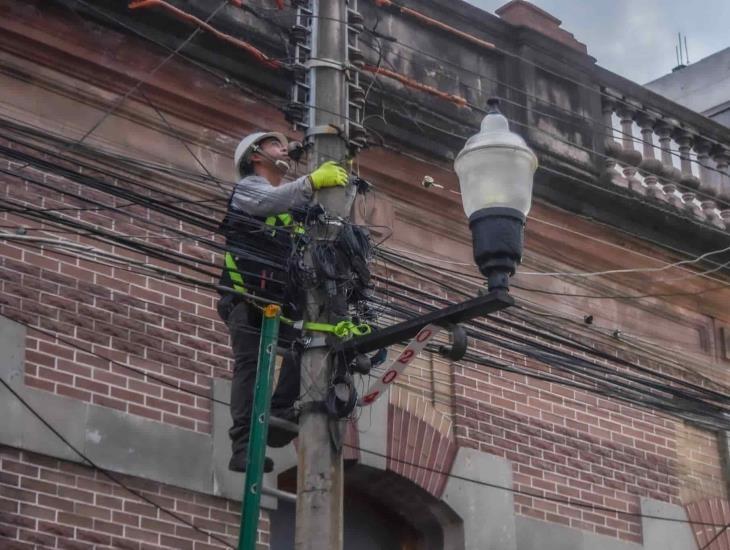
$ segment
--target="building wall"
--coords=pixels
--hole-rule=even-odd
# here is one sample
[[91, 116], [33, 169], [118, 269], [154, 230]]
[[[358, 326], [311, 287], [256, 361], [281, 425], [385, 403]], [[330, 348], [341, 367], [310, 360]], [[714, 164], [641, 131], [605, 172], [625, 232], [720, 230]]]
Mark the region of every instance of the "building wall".
[[[727, 104], [730, 99], [730, 85], [726, 82], [730, 73], [730, 48], [727, 48], [646, 84], [647, 88], [676, 102], [700, 113], [706, 113], [713, 118], [721, 113], [716, 113], [718, 107]], [[719, 120], [722, 124], [728, 121]]]
[[[138, 371], [154, 373], [190, 391], [208, 396], [214, 372], [229, 370], [226, 328], [217, 315], [212, 294], [137, 274], [102, 261], [80, 260], [73, 255], [10, 245], [5, 246], [2, 260], [3, 300], [0, 312], [7, 317], [61, 336], [68, 343], [63, 343], [42, 332], [29, 336], [26, 358], [26, 383], [30, 386], [204, 433], [210, 432], [210, 401], [145, 379], [140, 373], [117, 365], [125, 363]], [[212, 252], [183, 242], [175, 236], [158, 238], [165, 231], [152, 229], [122, 214], [82, 210], [90, 205], [36, 185], [9, 178], [2, 181], [2, 197], [24, 201], [41, 208], [81, 208], [77, 221], [129, 234], [152, 237], [157, 243], [213, 260]], [[26, 177], [85, 198], [97, 197], [111, 205], [124, 202], [48, 173], [34, 171]], [[38, 226], [27, 220], [6, 217], [5, 225]], [[163, 227], [175, 225], [169, 218], [157, 216]], [[21, 164], [4, 161], [2, 166], [11, 170]], [[169, 268], [174, 267], [150, 258], [150, 263]], [[135, 257], [140, 255], [119, 251], [120, 256]], [[16, 146], [5, 140], [6, 145], [18, 150]]]
[[[528, 379], [520, 375], [500, 374], [456, 367], [458, 443], [511, 460], [513, 468], [515, 489], [588, 502], [604, 507], [635, 513], [640, 511], [639, 496], [679, 504], [675, 422], [636, 409], [557, 385]], [[556, 503], [518, 494], [515, 498], [516, 513], [635, 542], [642, 542], [639, 518], [618, 517], [614, 514]]]
[[679, 425], [677, 429], [677, 444], [678, 468], [681, 481], [680, 496], [682, 502], [689, 503], [712, 497], [727, 499], [727, 489], [725, 471], [722, 461], [719, 442], [717, 434], [688, 425]]
[[[677, 505], [692, 502], [725, 490], [712, 477], [723, 475], [715, 434], [663, 415], [553, 383], [539, 381], [462, 361], [452, 365], [448, 379], [433, 368], [428, 355], [408, 367], [397, 385], [453, 413], [455, 437], [459, 447], [470, 447], [511, 461], [515, 489], [566, 499], [576, 499], [640, 515], [642, 499], [652, 499]], [[598, 324], [606, 328], [614, 326], [644, 336], [650, 334], [661, 344], [696, 353], [700, 373], [727, 384], [724, 368], [712, 366], [716, 350], [711, 319], [681, 303], [658, 302], [582, 303], [574, 310], [566, 300], [551, 303], [557, 314], [595, 314]], [[535, 271], [539, 265], [547, 271], [597, 271], [636, 264], [638, 256], [627, 256], [627, 250], [661, 256], [660, 251], [618, 238], [612, 231], [582, 223], [572, 236], [540, 231], [545, 225], [530, 222], [524, 271]], [[642, 519], [549, 502], [517, 493], [514, 497], [516, 514], [633, 542], [643, 542]], [[392, 224], [398, 228], [392, 248], [416, 250], [451, 262], [469, 262], [468, 238], [456, 238], [451, 231], [440, 234], [440, 221], [432, 221], [427, 234], [410, 218], [406, 207], [394, 200]], [[390, 267], [388, 276], [411, 287], [403, 295], [436, 305], [439, 298], [462, 299], [430, 282]], [[649, 353], [629, 349], [615, 339], [605, 339], [595, 347], [667, 373], [667, 364]], [[549, 374], [555, 371], [520, 354], [493, 346], [470, 342], [488, 355]], [[446, 382], [454, 389], [451, 401], [435, 401], [431, 380]], [[650, 279], [633, 278], [622, 281], [633, 289], [659, 291]], [[543, 205], [536, 205], [535, 219], [557, 222], [562, 216]], [[699, 379], [689, 368], [670, 371], [674, 375], [697, 384]], [[586, 292], [587, 286], [560, 286], [567, 293]], [[572, 260], [573, 265], [556, 267], [555, 258]], [[535, 279], [522, 278], [517, 279], [535, 287]], [[582, 342], [588, 332], [574, 335]], [[611, 286], [609, 292], [617, 292], [620, 287]]]
[[[467, 363], [449, 366], [427, 355], [406, 371], [386, 416], [389, 461], [383, 466], [440, 497], [448, 492], [446, 475], [428, 475], [403, 460], [428, 465], [433, 457], [415, 450], [426, 433], [442, 455], [433, 462], [448, 473], [466, 449], [508, 461], [513, 489], [582, 500], [632, 513], [641, 511], [642, 496], [673, 505], [718, 494], [719, 451], [712, 444], [713, 434], [617, 401]], [[109, 265], [4, 242], [0, 248], [0, 315], [63, 336], [70, 344], [30, 330], [24, 364], [25, 384], [48, 394], [57, 394], [199, 434], [211, 433], [211, 400], [170, 389], [108, 360], [127, 365], [210, 397], [216, 380], [230, 375], [226, 330], [214, 310], [215, 295]], [[43, 48], [0, 52], [0, 62], [14, 69], [0, 74], [0, 87], [8, 91], [2, 114], [74, 137], [82, 135], [109, 105], [112, 90], [123, 89], [122, 73], [142, 74], [160, 61], [141, 41], [110, 32], [65, 35], [57, 30], [74, 22], [58, 13], [43, 20], [18, 18], [18, 26], [50, 48], [60, 48], [69, 57], [47, 58]], [[88, 143], [192, 172], [199, 170], [174, 134], [182, 135], [215, 174], [231, 180], [230, 159], [237, 137], [258, 126], [286, 130], [283, 119], [269, 104], [223, 87], [181, 61], [175, 59], [148, 91], [178, 131], [173, 133], [143, 100], [130, 97], [97, 131]], [[449, 193], [426, 192], [418, 185], [424, 172], [453, 189], [454, 177], [447, 169], [381, 148], [361, 155], [362, 174], [379, 184], [370, 212], [395, 232], [387, 245], [464, 263], [472, 262], [468, 232], [458, 200]], [[49, 529], [83, 540], [85, 534], [67, 528], [93, 531], [114, 515], [118, 489], [86, 490], [87, 479], [99, 483], [98, 474], [66, 462], [4, 447], [2, 462], [4, 518], [2, 536], [17, 543], [28, 533]], [[604, 303], [520, 294], [564, 315], [595, 314], [597, 326], [635, 333], [691, 351], [711, 366], [697, 367], [721, 381], [726, 377], [715, 364], [715, 323], [730, 323], [727, 292], [712, 296]], [[668, 262], [677, 259], [648, 243], [539, 202], [528, 225], [524, 271], [585, 271], [656, 266], [656, 261], [631, 253], [637, 251]], [[644, 541], [642, 522], [514, 494], [514, 514], [624, 541]], [[22, 169], [25, 182], [6, 173], [0, 176], [0, 195], [33, 208], [81, 208], [90, 206], [43, 185], [119, 206], [124, 202], [44, 170]], [[163, 233], [170, 228], [202, 233], [197, 229], [135, 206], [127, 211], [160, 225], [153, 229], [123, 212], [80, 210], [76, 219], [124, 234], [143, 235], [158, 244], [206, 260], [219, 261], [208, 249]], [[232, 538], [236, 503], [139, 479], [130, 480], [171, 506]], [[588, 280], [530, 279], [521, 275], [515, 280], [549, 291], [701, 291], [711, 284], [701, 279], [658, 283], [647, 273]], [[148, 182], [188, 199], [212, 198], [214, 190], [178, 178], [129, 173], [111, 177], [71, 164], [71, 171], [124, 186]], [[169, 545], [163, 537], [183, 535], [171, 522], [124, 509], [120, 512], [134, 516], [119, 535], [136, 547]], [[460, 298], [435, 284], [391, 268], [392, 278], [436, 297]], [[483, 347], [481, 351], [542, 372], [550, 369], [504, 349]], [[3, 211], [0, 220], [9, 230], [37, 223]], [[43, 519], [23, 520], [23, 503], [42, 508]], [[86, 65], [105, 69], [80, 75], [72, 69], [83, 60]], [[23, 162], [1, 160], [0, 169], [20, 172]], [[0, 145], [21, 152], [17, 144], [4, 137]], [[260, 526], [264, 545], [267, 528], [265, 515]], [[103, 246], [80, 236], [79, 243]], [[468, 486], [474, 498], [483, 488]], [[179, 269], [150, 258], [151, 264]]]
[[[0, 450], [0, 537], [4, 549], [31, 550], [35, 548], [72, 548], [78, 550], [98, 548], [117, 548], [129, 550], [172, 548], [183, 550], [206, 550], [225, 546], [135, 497], [93, 468], [3, 446]], [[129, 476], [119, 476], [123, 483], [187, 521], [235, 547], [239, 525], [239, 503]], [[269, 540], [268, 512], [262, 511], [259, 527], [257, 550], [267, 549]]]

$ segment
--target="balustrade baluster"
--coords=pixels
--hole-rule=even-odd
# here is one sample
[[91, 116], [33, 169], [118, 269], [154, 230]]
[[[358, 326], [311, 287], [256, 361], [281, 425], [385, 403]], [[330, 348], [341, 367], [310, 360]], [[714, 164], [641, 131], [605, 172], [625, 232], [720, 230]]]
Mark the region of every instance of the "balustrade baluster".
[[637, 169], [643, 159], [641, 153], [634, 148], [633, 129], [633, 119], [636, 109], [624, 103], [618, 110], [622, 132], [622, 149], [619, 155], [620, 160], [624, 163], [623, 174], [628, 186], [631, 190], [645, 195], [646, 191], [641, 181], [637, 176]]

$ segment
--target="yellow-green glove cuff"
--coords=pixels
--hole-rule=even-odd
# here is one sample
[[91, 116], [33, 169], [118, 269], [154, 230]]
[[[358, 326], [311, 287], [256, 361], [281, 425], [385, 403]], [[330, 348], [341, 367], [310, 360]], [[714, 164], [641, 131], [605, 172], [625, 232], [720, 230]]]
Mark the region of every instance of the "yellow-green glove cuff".
[[321, 165], [309, 175], [312, 186], [315, 190], [346, 185], [348, 178], [347, 172], [343, 168], [333, 161], [327, 161]]

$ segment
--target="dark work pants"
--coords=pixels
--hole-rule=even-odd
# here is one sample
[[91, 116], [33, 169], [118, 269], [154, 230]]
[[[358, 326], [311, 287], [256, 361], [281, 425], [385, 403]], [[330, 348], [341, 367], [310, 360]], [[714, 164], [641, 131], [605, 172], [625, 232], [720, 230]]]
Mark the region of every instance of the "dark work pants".
[[[219, 303], [218, 312], [228, 325], [234, 357], [234, 369], [232, 383], [230, 408], [233, 424], [229, 431], [234, 455], [247, 452], [249, 438], [253, 403], [253, 396], [256, 378], [261, 327], [261, 312], [243, 301], [231, 306], [224, 297]], [[284, 355], [277, 385], [271, 398], [271, 410], [290, 409], [299, 396], [300, 378], [298, 355], [292, 351], [287, 351]], [[289, 348], [297, 335], [290, 326], [281, 324], [279, 332], [278, 347]]]

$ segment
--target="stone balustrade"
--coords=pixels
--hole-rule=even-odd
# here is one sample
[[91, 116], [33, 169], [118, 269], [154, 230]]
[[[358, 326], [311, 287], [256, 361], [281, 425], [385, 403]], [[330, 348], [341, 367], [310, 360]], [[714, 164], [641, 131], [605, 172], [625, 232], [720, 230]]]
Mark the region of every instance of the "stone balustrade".
[[651, 200], [663, 203], [699, 221], [730, 232], [730, 176], [727, 169], [730, 159], [730, 144], [724, 144], [702, 135], [701, 131], [684, 122], [609, 88], [604, 88], [602, 98], [602, 116], [605, 155], [601, 180], [606, 184], [618, 186]]

